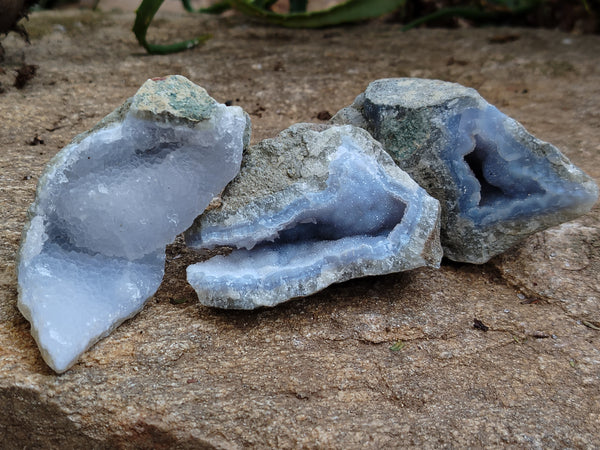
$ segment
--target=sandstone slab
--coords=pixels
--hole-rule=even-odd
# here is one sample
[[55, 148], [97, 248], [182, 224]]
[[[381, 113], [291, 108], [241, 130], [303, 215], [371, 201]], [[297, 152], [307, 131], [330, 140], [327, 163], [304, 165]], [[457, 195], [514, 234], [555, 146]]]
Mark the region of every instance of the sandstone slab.
[[[544, 273], [560, 273], [564, 297], [580, 310], [547, 296], [531, 303], [532, 292], [522, 290], [522, 277], [508, 282], [493, 261], [480, 265], [443, 262], [440, 269], [422, 269], [336, 284], [308, 298], [257, 311], [223, 311], [200, 306], [186, 280], [185, 267], [210, 255], [187, 251], [180, 242], [168, 246], [163, 284], [141, 311], [87, 351], [71, 369], [58, 377], [43, 361], [27, 322], [17, 308], [16, 257], [28, 207], [34, 199], [36, 182], [48, 161], [78, 133], [89, 129], [129, 97], [149, 78], [177, 72], [203, 87], [221, 103], [231, 101], [251, 114], [254, 144], [298, 122], [315, 122], [319, 111], [335, 112], [349, 104], [372, 80], [390, 77], [416, 77], [447, 80], [474, 88], [499, 109], [524, 124], [534, 135], [553, 143], [596, 180], [600, 179], [598, 104], [600, 93], [600, 41], [599, 37], [520, 28], [421, 29], [402, 34], [398, 24], [380, 23], [311, 31], [261, 27], [236, 17], [218, 18], [159, 13], [152, 26], [153, 40], [165, 42], [188, 38], [193, 29], [214, 34], [205, 46], [178, 55], [145, 56], [130, 32], [133, 12], [52, 11], [32, 14], [26, 25], [33, 43], [29, 46], [11, 34], [2, 41], [6, 54], [0, 81], [7, 91], [0, 95], [0, 286], [0, 442], [9, 448], [302, 448], [486, 447], [599, 448], [598, 426], [599, 333], [577, 321], [598, 321], [587, 299], [600, 259], [596, 231], [561, 230], [550, 242], [561, 242], [558, 251], [536, 242], [543, 232], [527, 238], [525, 256], [504, 261], [503, 268], [536, 274], [539, 292], [559, 289]], [[20, 91], [11, 87], [23, 59], [39, 66], [36, 76]], [[597, 206], [573, 224], [595, 230], [600, 222]], [[584, 254], [589, 264], [568, 272], [564, 261], [574, 264], [575, 254]], [[490, 44], [491, 38], [508, 34], [519, 37], [515, 42]], [[490, 328], [486, 332], [473, 328], [474, 317]]]

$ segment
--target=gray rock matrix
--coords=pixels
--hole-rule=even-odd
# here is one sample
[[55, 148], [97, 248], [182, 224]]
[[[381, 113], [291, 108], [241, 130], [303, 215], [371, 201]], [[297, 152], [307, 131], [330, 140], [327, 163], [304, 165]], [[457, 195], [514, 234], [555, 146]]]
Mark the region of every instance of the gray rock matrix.
[[532, 136], [517, 122], [490, 105], [474, 90], [457, 84], [435, 80], [401, 78], [376, 80], [350, 106], [339, 111], [330, 121], [335, 124], [351, 124], [364, 128], [376, 138], [399, 166], [441, 203], [442, 215], [441, 239], [445, 256], [456, 261], [482, 263], [503, 252], [530, 234], [572, 219], [590, 210], [598, 196], [598, 189], [594, 181], [574, 165], [555, 147]]

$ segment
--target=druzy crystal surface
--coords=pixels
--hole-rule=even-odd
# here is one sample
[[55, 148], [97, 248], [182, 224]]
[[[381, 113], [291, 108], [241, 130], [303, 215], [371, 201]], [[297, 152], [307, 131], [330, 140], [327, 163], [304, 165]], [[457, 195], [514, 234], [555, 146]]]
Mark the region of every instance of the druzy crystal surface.
[[134, 96], [90, 131], [78, 137], [54, 157], [40, 179], [36, 199], [29, 212], [30, 219], [25, 229], [18, 263], [19, 308], [31, 324], [33, 334], [47, 363], [57, 372], [62, 372], [75, 362], [80, 354], [126, 319], [136, 314], [161, 283], [164, 270], [165, 246], [192, 224], [195, 218], [238, 172], [244, 147], [249, 139], [249, 121], [241, 109], [219, 104], [201, 88], [179, 75], [147, 81]]
[[418, 79], [386, 79], [372, 82], [353, 104], [337, 113], [331, 122], [340, 124], [347, 123], [363, 127], [380, 141], [399, 166], [441, 203], [442, 211], [441, 238], [445, 256], [457, 261], [481, 263], [504, 251], [529, 234], [572, 219], [589, 211], [597, 199], [598, 189], [594, 181], [574, 165], [555, 147], [532, 136], [520, 124], [489, 104], [474, 90], [453, 83]]
[[229, 255], [220, 255], [188, 267], [188, 279], [203, 304], [225, 308], [246, 309], [275, 305], [292, 298], [309, 295], [333, 283], [357, 277], [402, 271], [425, 265], [437, 266], [441, 257], [439, 238], [439, 204], [397, 167], [377, 142], [361, 129], [349, 126], [331, 128], [301, 124], [292, 127], [273, 139], [266, 140], [248, 149], [240, 173], [224, 192], [221, 208], [206, 212], [186, 234], [188, 245], [199, 248], [227, 246], [236, 248]]

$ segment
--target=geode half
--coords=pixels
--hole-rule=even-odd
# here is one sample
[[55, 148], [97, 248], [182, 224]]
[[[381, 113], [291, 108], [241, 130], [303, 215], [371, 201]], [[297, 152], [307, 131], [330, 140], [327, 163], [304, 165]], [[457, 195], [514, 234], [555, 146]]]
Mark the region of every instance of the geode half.
[[456, 261], [482, 263], [503, 252], [528, 235], [572, 219], [590, 210], [598, 196], [598, 189], [594, 181], [574, 165], [555, 147], [532, 136], [520, 124], [489, 104], [474, 90], [457, 84], [433, 80], [402, 78], [374, 80], [352, 105], [339, 111], [331, 121], [336, 124], [351, 124], [365, 128], [380, 142], [398, 165], [442, 204], [441, 239], [445, 256]]
[[25, 227], [18, 261], [19, 309], [31, 323], [31, 331], [46, 362], [58, 373], [68, 369], [86, 349], [121, 323], [137, 313], [158, 288], [163, 277], [166, 245], [192, 224], [195, 218], [239, 171], [243, 148], [248, 144], [250, 129], [248, 116], [239, 108], [219, 104], [202, 89], [181, 76], [172, 76], [147, 81], [131, 99], [104, 119], [93, 129], [79, 136], [52, 159], [38, 183], [36, 199], [29, 211], [29, 220]]
[[402, 171], [368, 133], [358, 127], [297, 124], [284, 131], [277, 138], [264, 140], [246, 151], [240, 173], [224, 191], [220, 208], [206, 211], [186, 234], [187, 245], [198, 248], [233, 247], [233, 251], [226, 256], [220, 255], [188, 267], [188, 281], [196, 289], [201, 304], [223, 308], [246, 309], [275, 305], [295, 297], [307, 296], [335, 283], [362, 276], [392, 273], [427, 265], [438, 267], [442, 254], [439, 238], [439, 204]]

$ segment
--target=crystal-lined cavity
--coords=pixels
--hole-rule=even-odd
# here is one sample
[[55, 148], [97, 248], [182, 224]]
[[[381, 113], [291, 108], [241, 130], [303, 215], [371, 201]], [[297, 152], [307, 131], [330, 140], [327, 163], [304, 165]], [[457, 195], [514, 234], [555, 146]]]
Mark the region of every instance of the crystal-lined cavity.
[[[361, 276], [395, 272], [425, 265], [437, 265], [441, 256], [438, 238], [438, 205], [404, 173], [396, 167], [375, 141], [361, 130], [353, 127], [320, 128], [308, 125], [298, 125], [287, 130], [276, 139], [264, 141], [248, 151], [240, 173], [223, 195], [223, 209], [207, 212], [187, 234], [188, 245], [201, 248], [229, 246], [237, 249], [226, 256], [217, 256], [188, 268], [188, 280], [196, 290], [202, 303], [212, 306], [243, 309], [274, 305], [292, 298], [309, 295], [333, 283]], [[259, 191], [255, 191], [257, 177], [266, 177], [275, 182]], [[248, 196], [240, 202], [237, 197], [243, 191], [252, 191], [256, 198]]]
[[458, 261], [481, 263], [506, 250], [529, 234], [572, 219], [590, 210], [597, 199], [598, 189], [594, 181], [564, 157], [557, 148], [530, 135], [520, 124], [489, 104], [474, 90], [455, 84], [433, 80], [411, 79], [385, 79], [372, 82], [364, 93], [359, 95], [353, 104], [337, 113], [331, 122], [352, 124], [365, 128], [380, 142], [398, 165], [405, 170], [431, 195], [440, 201], [442, 208], [441, 238], [445, 256]]

